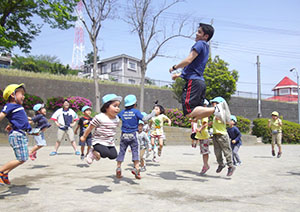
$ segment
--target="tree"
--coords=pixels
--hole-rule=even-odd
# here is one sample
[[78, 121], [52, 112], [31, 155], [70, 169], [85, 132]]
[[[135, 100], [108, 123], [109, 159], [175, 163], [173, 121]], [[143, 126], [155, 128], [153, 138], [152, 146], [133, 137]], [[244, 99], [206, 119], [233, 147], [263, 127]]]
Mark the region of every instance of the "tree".
[[96, 106], [95, 108], [96, 112], [100, 112], [100, 97], [99, 86], [97, 80], [97, 60], [99, 59], [97, 55], [98, 53], [97, 40], [102, 24], [106, 19], [113, 18], [113, 13], [112, 11], [114, 7], [116, 0], [82, 0], [83, 5], [88, 18], [88, 22], [83, 19], [85, 18], [81, 17], [80, 18], [81, 20], [87, 32], [88, 32], [90, 41], [93, 47], [93, 73], [95, 88]]
[[76, 16], [70, 15], [73, 13], [75, 6], [79, 0], [72, 0], [68, 1], [64, 0], [1, 0], [0, 9], [0, 51], [9, 51], [15, 46], [19, 47], [23, 52], [28, 53], [31, 48], [30, 43], [40, 32], [42, 25], [34, 23], [33, 18], [35, 16], [39, 16], [44, 22], [50, 24], [51, 28], [67, 29], [73, 26], [73, 22], [76, 20]]
[[[86, 55], [86, 60], [84, 62], [85, 65], [93, 64], [94, 58], [94, 52], [92, 51]], [[99, 56], [97, 56], [97, 61], [99, 61]]]
[[[159, 54], [163, 46], [169, 41], [177, 37], [191, 37], [182, 33], [186, 20], [185, 18], [175, 22], [179, 25], [176, 33], [172, 33], [174, 32], [173, 28], [171, 30], [167, 30], [167, 24], [160, 24], [161, 15], [174, 5], [180, 2], [182, 2], [185, 0], [173, 0], [171, 3], [167, 4], [166, 1], [159, 1], [163, 3], [155, 13], [154, 5], [157, 5], [158, 1], [150, 0], [128, 0], [129, 4], [126, 22], [132, 27], [132, 31], [138, 34], [142, 56], [140, 61], [141, 67], [141, 79], [140, 102], [140, 110], [143, 111], [144, 105], [144, 94], [145, 76], [147, 69], [148, 64], [155, 58], [162, 55]], [[174, 27], [176, 24], [172, 24], [169, 26]]]
[[[220, 95], [228, 101], [230, 100], [232, 94], [234, 94], [236, 90], [236, 83], [238, 80], [238, 73], [236, 70], [228, 71], [228, 63], [216, 56], [213, 61], [209, 57], [204, 73], [204, 77], [206, 85], [206, 98], [209, 100]], [[172, 88], [175, 95], [174, 98], [178, 100], [179, 103], [181, 103], [181, 97], [185, 83], [185, 81], [181, 78], [177, 78], [175, 82], [172, 84]]]

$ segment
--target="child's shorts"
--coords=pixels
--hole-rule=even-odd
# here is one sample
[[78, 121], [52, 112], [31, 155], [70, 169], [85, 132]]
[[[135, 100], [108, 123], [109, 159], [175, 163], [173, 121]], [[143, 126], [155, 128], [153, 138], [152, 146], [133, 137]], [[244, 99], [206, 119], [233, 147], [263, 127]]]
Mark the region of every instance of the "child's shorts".
[[92, 138], [87, 138], [85, 142], [81, 142], [79, 139], [79, 146], [83, 146], [87, 145], [88, 146], [92, 146]]
[[44, 132], [41, 132], [38, 136], [34, 136], [35, 142], [36, 140], [36, 145], [39, 146], [46, 146], [47, 145], [46, 142], [44, 135]]
[[9, 142], [14, 151], [16, 158], [19, 161], [27, 161], [28, 159], [29, 154], [28, 153], [28, 140], [27, 136], [19, 132], [15, 131], [13, 131], [9, 136]]
[[204, 139], [206, 140], [200, 140], [200, 153], [204, 155], [205, 154], [210, 154], [209, 147], [209, 143], [210, 143], [209, 139]]
[[158, 139], [162, 138], [163, 140], [163, 135], [161, 135], [151, 134], [151, 136], [150, 134], [151, 138]]
[[196, 137], [195, 139], [196, 133], [192, 133], [190, 136], [192, 140], [198, 140]]

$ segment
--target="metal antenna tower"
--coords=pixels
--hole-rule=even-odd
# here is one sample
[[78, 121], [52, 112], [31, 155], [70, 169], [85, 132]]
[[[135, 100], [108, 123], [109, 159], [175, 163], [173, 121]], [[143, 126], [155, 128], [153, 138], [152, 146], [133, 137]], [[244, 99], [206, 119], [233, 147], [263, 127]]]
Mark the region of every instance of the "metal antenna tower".
[[78, 18], [75, 25], [75, 37], [73, 46], [72, 63], [72, 68], [75, 69], [81, 69], [84, 62], [85, 47], [84, 42], [84, 33], [83, 24], [81, 20], [83, 19], [82, 8], [83, 10], [83, 4], [81, 0], [80, 2], [78, 2], [76, 9]]

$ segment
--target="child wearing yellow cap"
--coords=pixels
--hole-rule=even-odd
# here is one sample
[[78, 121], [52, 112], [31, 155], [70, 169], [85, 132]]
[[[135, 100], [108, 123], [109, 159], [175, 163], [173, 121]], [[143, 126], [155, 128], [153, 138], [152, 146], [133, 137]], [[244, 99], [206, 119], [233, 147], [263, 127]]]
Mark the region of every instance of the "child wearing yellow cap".
[[273, 111], [271, 115], [272, 115], [272, 119], [269, 119], [268, 122], [268, 127], [271, 128], [272, 132], [272, 140], [271, 144], [272, 150], [272, 156], [275, 156], [275, 144], [276, 142], [279, 150], [278, 151], [277, 158], [280, 158], [282, 154], [282, 149], [281, 145], [282, 141], [282, 122], [280, 118], [279, 119], [279, 114], [277, 111]]
[[23, 83], [21, 84], [11, 84], [6, 87], [3, 93], [3, 97], [7, 102], [0, 113], [0, 121], [6, 117], [10, 123], [9, 132], [9, 142], [15, 153], [16, 159], [8, 162], [0, 167], [0, 185], [10, 184], [8, 177], [8, 173], [23, 163], [28, 160], [28, 139], [25, 133], [31, 130], [31, 128], [24, 108], [22, 105], [24, 101], [25, 88]]

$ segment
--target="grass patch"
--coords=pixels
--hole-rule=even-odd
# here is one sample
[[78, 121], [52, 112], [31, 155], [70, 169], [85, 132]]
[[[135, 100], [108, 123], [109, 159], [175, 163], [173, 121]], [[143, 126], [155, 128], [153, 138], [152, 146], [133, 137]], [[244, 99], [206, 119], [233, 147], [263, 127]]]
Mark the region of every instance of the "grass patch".
[[[0, 75], [12, 76], [21, 77], [37, 78], [53, 80], [71, 81], [74, 82], [82, 82], [93, 83], [94, 81], [93, 79], [83, 78], [81, 78], [75, 75], [58, 75], [47, 73], [39, 73], [26, 71], [15, 69], [8, 69], [0, 68]], [[134, 87], [138, 88], [141, 86], [139, 85], [124, 84], [106, 80], [98, 80], [99, 85], [100, 84], [105, 84], [121, 86]], [[171, 90], [170, 88], [162, 87], [164, 88], [153, 85], [147, 85], [146, 83], [145, 88], [157, 89], [166, 90]]]

